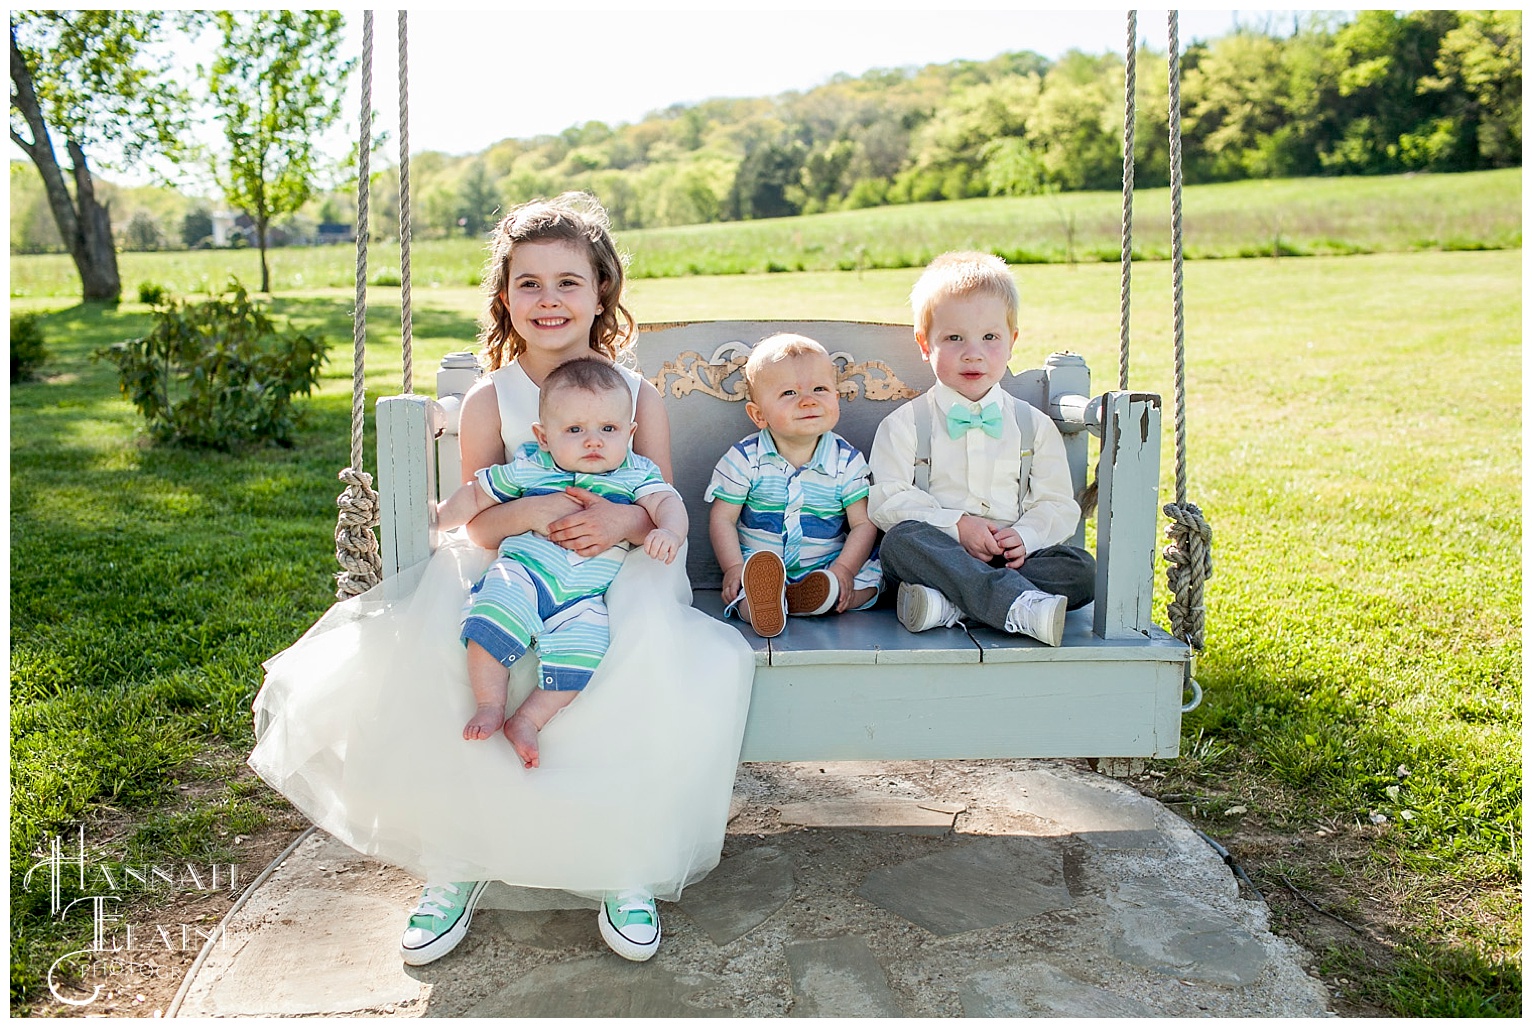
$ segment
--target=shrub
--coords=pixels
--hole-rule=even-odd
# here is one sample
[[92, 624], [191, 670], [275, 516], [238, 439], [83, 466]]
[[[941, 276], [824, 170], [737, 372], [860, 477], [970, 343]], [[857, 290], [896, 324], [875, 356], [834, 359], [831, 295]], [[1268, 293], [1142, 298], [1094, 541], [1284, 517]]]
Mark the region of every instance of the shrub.
[[295, 332], [281, 333], [238, 281], [231, 279], [227, 293], [200, 303], [171, 300], [154, 311], [155, 324], [148, 335], [98, 350], [97, 357], [117, 364], [121, 389], [145, 418], [153, 436], [164, 441], [223, 450], [254, 441], [273, 441], [287, 446], [295, 421], [293, 396], [309, 394], [316, 385], [327, 345], [323, 337]]
[[12, 381], [26, 381], [34, 378], [37, 369], [49, 356], [40, 316], [36, 314], [13, 314], [10, 319], [10, 375]]
[[153, 282], [141, 282], [138, 287], [138, 298], [140, 303], [157, 306], [165, 302], [168, 293], [164, 286]]
[[155, 251], [161, 249], [163, 242], [163, 235], [152, 214], [146, 210], [141, 209], [134, 212], [124, 232], [124, 248], [131, 251]]

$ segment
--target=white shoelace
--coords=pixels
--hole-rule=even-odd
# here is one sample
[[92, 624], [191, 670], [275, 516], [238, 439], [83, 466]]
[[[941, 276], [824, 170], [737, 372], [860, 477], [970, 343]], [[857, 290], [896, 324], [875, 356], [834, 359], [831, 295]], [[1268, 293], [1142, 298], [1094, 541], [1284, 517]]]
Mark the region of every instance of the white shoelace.
[[625, 892], [617, 894], [616, 901], [616, 908], [619, 913], [627, 913], [637, 911], [641, 911], [649, 915], [652, 920], [654, 916], [654, 903], [649, 894], [640, 892]]
[[420, 901], [411, 911], [411, 915], [425, 915], [443, 918], [447, 916], [447, 906], [451, 904], [450, 896], [456, 895], [460, 890], [452, 882], [439, 885], [427, 885], [423, 890]]

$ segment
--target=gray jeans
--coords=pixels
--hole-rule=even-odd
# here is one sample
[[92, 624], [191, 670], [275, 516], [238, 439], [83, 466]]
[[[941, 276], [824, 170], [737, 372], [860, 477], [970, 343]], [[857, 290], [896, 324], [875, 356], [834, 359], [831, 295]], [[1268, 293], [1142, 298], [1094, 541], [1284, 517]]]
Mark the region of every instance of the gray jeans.
[[879, 552], [888, 590], [892, 593], [898, 581], [935, 587], [970, 617], [1003, 631], [1008, 609], [1023, 592], [1034, 590], [1065, 596], [1069, 610], [1083, 606], [1093, 601], [1096, 570], [1094, 558], [1085, 550], [1067, 545], [1052, 546], [1028, 555], [1020, 570], [988, 564], [968, 554], [959, 542], [941, 529], [918, 520], [898, 523], [884, 535]]

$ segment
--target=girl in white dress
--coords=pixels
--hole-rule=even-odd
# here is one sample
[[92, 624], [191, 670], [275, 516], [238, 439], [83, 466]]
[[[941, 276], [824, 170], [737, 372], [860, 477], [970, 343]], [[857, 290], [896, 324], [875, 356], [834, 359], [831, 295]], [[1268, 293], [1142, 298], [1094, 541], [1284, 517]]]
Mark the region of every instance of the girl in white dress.
[[[654, 955], [661, 937], [655, 898], [670, 900], [718, 864], [754, 669], [752, 651], [737, 631], [691, 608], [684, 558], [665, 565], [634, 548], [609, 590], [611, 647], [585, 691], [542, 730], [540, 767], [526, 770], [505, 738], [467, 743], [460, 727], [475, 710], [458, 631], [465, 597], [505, 536], [533, 530], [580, 554], [597, 553], [623, 538], [639, 544], [653, 525], [644, 510], [572, 490], [569, 494], [523, 498], [488, 508], [424, 563], [332, 609], [297, 644], [267, 662], [267, 679], [255, 702], [257, 740], [250, 764], [320, 827], [360, 852], [404, 868], [428, 881], [400, 944], [404, 962], [424, 965], [460, 943], [487, 882], [563, 892], [547, 906], [576, 897], [597, 903], [600, 934], [617, 953], [639, 961]], [[621, 303], [625, 273], [599, 204], [589, 196], [567, 195], [514, 208], [495, 229], [486, 276], [488, 303], [481, 336], [491, 370], [465, 397], [460, 424], [463, 475], [503, 462], [532, 437], [540, 381], [559, 362], [582, 355], [617, 360], [631, 347], [635, 323]], [[638, 374], [619, 365], [633, 392], [637, 430], [632, 447], [671, 476], [668, 422], [659, 393]], [[511, 705], [531, 689], [529, 660], [513, 667]]]

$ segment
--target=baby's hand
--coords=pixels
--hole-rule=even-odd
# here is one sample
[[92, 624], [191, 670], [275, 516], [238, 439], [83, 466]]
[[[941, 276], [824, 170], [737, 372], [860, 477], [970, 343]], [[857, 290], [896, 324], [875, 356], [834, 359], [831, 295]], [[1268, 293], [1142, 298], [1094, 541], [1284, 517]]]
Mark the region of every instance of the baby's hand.
[[674, 532], [662, 528], [657, 528], [649, 532], [644, 541], [644, 551], [652, 558], [668, 564], [672, 562], [681, 545], [681, 541]]
[[723, 579], [721, 589], [721, 595], [725, 604], [732, 603], [739, 594], [742, 586], [743, 568], [743, 562], [723, 571]]
[[835, 609], [837, 613], [844, 613], [850, 601], [855, 590], [855, 571], [836, 561], [826, 569], [837, 578], [839, 591]]

